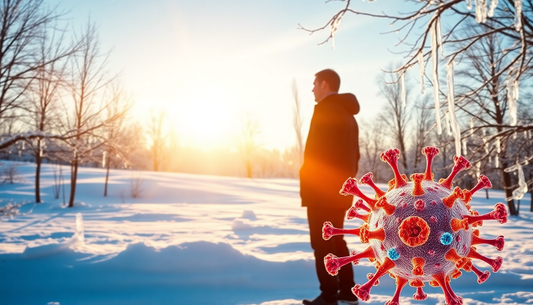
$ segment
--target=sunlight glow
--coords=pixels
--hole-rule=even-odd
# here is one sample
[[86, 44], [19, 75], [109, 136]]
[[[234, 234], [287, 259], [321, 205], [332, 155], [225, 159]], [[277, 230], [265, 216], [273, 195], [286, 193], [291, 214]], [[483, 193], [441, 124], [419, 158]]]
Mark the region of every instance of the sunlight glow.
[[175, 109], [178, 120], [173, 123], [176, 132], [180, 137], [180, 142], [184, 144], [191, 145], [201, 148], [211, 148], [229, 142], [231, 137], [233, 123], [235, 120], [235, 116], [228, 104], [221, 95], [217, 95], [216, 91], [198, 93], [185, 100], [185, 102]]

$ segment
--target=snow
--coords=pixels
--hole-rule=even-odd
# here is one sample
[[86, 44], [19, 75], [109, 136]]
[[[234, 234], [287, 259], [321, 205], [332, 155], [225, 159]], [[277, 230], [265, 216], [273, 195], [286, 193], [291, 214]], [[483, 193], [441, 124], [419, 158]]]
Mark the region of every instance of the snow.
[[513, 189], [512, 195], [513, 193], [513, 199], [518, 200], [522, 199], [524, 196], [528, 191], [528, 186], [525, 180], [524, 174], [522, 166], [518, 163], [515, 165], [517, 166], [518, 176], [518, 188], [514, 190]]
[[[515, 68], [511, 67], [513, 68], [509, 69], [508, 76], [506, 80], [506, 85], [507, 95], [509, 107], [510, 125], [517, 125], [517, 103], [519, 96], [518, 69], [515, 73]], [[516, 73], [516, 75], [512, 74]]]
[[515, 29], [520, 32], [522, 29], [522, 0], [515, 0], [514, 7], [515, 5]]
[[441, 25], [440, 17], [436, 19], [436, 23], [435, 25], [436, 29], [437, 45], [439, 47], [440, 47], [442, 57], [445, 58], [444, 50], [444, 46], [442, 42]]
[[488, 14], [487, 5], [488, 0], [476, 0], [476, 8], [475, 6], [476, 12], [476, 22], [481, 23], [482, 23], [486, 22], [487, 14]]
[[335, 35], [339, 27], [340, 23], [341, 20], [345, 13], [343, 12], [334, 17], [334, 19], [331, 23], [331, 27], [330, 32], [332, 48], [334, 51], [335, 47]]
[[491, 3], [490, 9], [488, 13], [488, 17], [493, 17], [495, 10], [498, 5], [498, 0], [492, 0]]
[[421, 94], [424, 95], [425, 93], [425, 70], [424, 59], [424, 55], [422, 51], [420, 51], [418, 55], [418, 62], [420, 73], [420, 74]]
[[471, 10], [472, 9], [472, 5], [471, 0], [465, 0], [466, 2], [466, 6], [468, 10]]
[[[309, 240], [305, 208], [300, 207], [298, 179], [250, 179], [177, 173], [141, 172], [142, 187], [139, 199], [130, 198], [130, 190], [134, 176], [131, 171], [112, 170], [109, 179], [109, 197], [103, 197], [104, 169], [80, 168], [78, 190], [74, 209], [65, 207], [62, 200], [53, 198], [53, 166], [45, 164], [42, 170], [42, 204], [33, 204], [35, 164], [22, 164], [17, 167], [21, 178], [13, 184], [5, 183], [0, 186], [1, 204], [27, 202], [13, 219], [4, 216], [0, 222], [0, 304], [55, 304], [242, 304], [287, 305], [301, 304], [302, 298], [315, 298], [319, 292]], [[500, 234], [506, 236], [505, 248], [500, 252], [488, 245], [479, 245], [479, 252], [491, 258], [502, 256], [505, 261], [500, 271], [492, 274], [483, 285], [477, 284], [475, 274], [467, 273], [450, 283], [452, 287], [463, 298], [465, 304], [533, 304], [533, 250], [529, 244], [533, 237], [533, 213], [529, 212], [529, 193], [523, 199], [519, 217], [510, 217], [507, 224], [501, 225], [494, 221], [485, 221], [480, 229], [482, 238], [494, 238]], [[414, 288], [406, 286], [402, 293], [401, 304], [444, 304], [444, 295], [440, 289], [426, 285], [427, 301], [412, 300]], [[392, 297], [395, 287], [394, 281], [386, 275], [373, 289], [368, 304], [383, 304]], [[485, 192], [476, 193], [471, 205], [482, 214], [491, 211], [495, 203], [504, 201], [505, 193], [491, 189], [489, 199], [485, 199]], [[368, 273], [374, 273], [376, 269], [369, 261], [363, 260], [354, 269], [357, 283], [364, 283]], [[356, 236], [348, 236], [347, 241], [351, 250], [363, 251], [365, 247]], [[346, 221], [346, 228], [357, 228], [362, 224], [360, 219]], [[486, 263], [474, 261], [481, 270], [490, 269]], [[369, 195], [374, 192], [363, 184], [362, 190]]]

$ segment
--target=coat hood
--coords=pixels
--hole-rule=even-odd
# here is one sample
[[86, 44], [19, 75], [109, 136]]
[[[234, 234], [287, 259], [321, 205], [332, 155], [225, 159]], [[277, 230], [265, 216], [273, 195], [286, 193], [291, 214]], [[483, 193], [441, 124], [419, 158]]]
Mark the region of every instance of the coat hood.
[[360, 108], [358, 101], [354, 94], [350, 93], [344, 93], [340, 94], [333, 94], [326, 97], [325, 100], [335, 101], [335, 103], [337, 103], [341, 105], [347, 112], [353, 115], [357, 114], [359, 112]]

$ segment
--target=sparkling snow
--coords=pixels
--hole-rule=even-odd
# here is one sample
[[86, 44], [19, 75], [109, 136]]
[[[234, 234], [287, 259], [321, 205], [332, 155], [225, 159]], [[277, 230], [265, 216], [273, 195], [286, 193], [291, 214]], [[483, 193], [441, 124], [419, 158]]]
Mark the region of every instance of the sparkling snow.
[[[51, 165], [43, 165], [42, 193], [45, 203], [33, 205], [34, 164], [22, 164], [17, 168], [21, 174], [18, 183], [0, 185], [0, 204], [30, 202], [21, 208], [21, 214], [34, 208], [30, 213], [0, 220], [0, 305], [17, 304], [242, 304], [287, 305], [301, 304], [302, 298], [313, 298], [319, 293], [309, 241], [305, 208], [300, 207], [297, 179], [251, 179], [172, 173], [142, 172], [141, 198], [132, 199], [130, 195], [131, 182], [136, 177], [132, 172], [119, 170], [111, 171], [108, 197], [103, 197], [104, 169], [80, 168], [76, 207], [63, 207], [62, 193], [58, 200], [53, 198], [53, 173]], [[481, 228], [481, 237], [494, 238], [502, 233], [507, 240], [502, 253], [487, 245], [478, 246], [479, 252], [491, 258], [501, 255], [505, 260], [501, 270], [481, 285], [477, 284], [475, 274], [467, 273], [450, 284], [463, 299], [465, 304], [533, 304], [533, 249], [529, 243], [533, 238], [533, 213], [529, 212], [529, 194], [522, 199], [520, 217], [510, 217], [507, 224], [501, 225], [494, 221], [486, 221]], [[415, 288], [405, 286], [402, 295], [402, 304], [445, 304], [441, 289], [426, 285], [427, 300], [420, 302], [412, 299]], [[380, 285], [373, 288], [369, 304], [384, 304], [394, 294], [395, 284], [389, 276], [380, 279]], [[480, 191], [472, 200], [472, 206], [481, 213], [489, 212], [497, 201], [504, 201], [504, 192], [492, 190], [488, 201]], [[366, 282], [366, 274], [375, 272], [375, 267], [364, 259], [355, 269], [356, 283]], [[365, 248], [355, 236], [348, 236], [349, 248], [361, 251]], [[348, 228], [360, 227], [360, 220], [346, 221]], [[483, 270], [490, 269], [487, 264], [476, 260], [476, 265]], [[372, 194], [371, 189], [362, 187], [367, 194]]]

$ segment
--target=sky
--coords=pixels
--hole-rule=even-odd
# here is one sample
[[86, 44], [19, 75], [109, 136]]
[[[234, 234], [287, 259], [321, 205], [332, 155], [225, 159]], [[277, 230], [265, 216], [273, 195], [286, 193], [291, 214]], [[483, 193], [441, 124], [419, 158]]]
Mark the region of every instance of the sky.
[[[114, 72], [120, 72], [120, 80], [135, 102], [133, 116], [143, 122], [147, 122], [151, 112], [164, 111], [171, 127], [178, 135], [181, 144], [208, 148], [220, 145], [232, 145], [241, 133], [245, 116], [257, 121], [260, 132], [260, 142], [267, 148], [283, 149], [294, 144], [296, 138], [292, 123], [293, 94], [292, 83], [296, 82], [304, 120], [304, 131], [306, 135], [315, 102], [311, 91], [315, 73], [326, 68], [332, 68], [340, 74], [342, 80], [340, 92], [353, 92], [359, 99], [361, 111], [357, 118], [373, 118], [383, 101], [378, 95], [376, 78], [389, 64], [401, 61], [401, 56], [390, 51], [406, 50], [395, 46], [398, 40], [397, 34], [382, 34], [392, 29], [387, 21], [352, 15], [346, 15], [336, 36], [334, 50], [331, 43], [318, 46], [330, 33], [326, 30], [311, 35], [298, 28], [298, 23], [307, 28], [322, 27], [345, 3], [336, 1], [280, 0], [197, 0], [193, 1], [175, 0], [142, 1], [138, 0], [91, 1], [55, 0], [61, 10], [67, 10], [73, 30], [78, 31], [89, 20], [97, 25], [102, 51], [111, 50], [109, 69]], [[354, 1], [353, 8], [367, 11], [396, 13], [405, 9], [405, 3], [398, 1], [378, 1], [374, 2]]]
[[[43, 164], [41, 179], [42, 204], [34, 204], [34, 185], [35, 165], [31, 163], [16, 164], [18, 174], [13, 184], [7, 183], [0, 184], [0, 205], [26, 203], [12, 219], [0, 216], [0, 304], [5, 305], [36, 304], [58, 305], [97, 304], [119, 305], [172, 304], [205, 305], [300, 305], [303, 298], [315, 298], [319, 293], [306, 217], [306, 209], [300, 207], [298, 179], [273, 179], [229, 177], [143, 171], [139, 198], [131, 197], [131, 179], [135, 174], [130, 170], [111, 170], [109, 178], [108, 197], [103, 197], [105, 169], [80, 167], [74, 208], [67, 208], [61, 197], [54, 199], [54, 165]], [[452, 289], [464, 299], [464, 305], [531, 304], [533, 299], [533, 250], [529, 242], [533, 237], [533, 212], [529, 211], [529, 193], [522, 201], [519, 216], [511, 217], [503, 224], [493, 220], [484, 221], [479, 229], [481, 238], [493, 239], [500, 235], [505, 236], [505, 247], [500, 251], [488, 244], [477, 245], [477, 252], [489, 258], [503, 257], [503, 265], [496, 274], [487, 263], [473, 258], [472, 263], [482, 271], [492, 272], [487, 281], [480, 285], [474, 272], [463, 272], [462, 276], [450, 282]], [[413, 300], [414, 288], [406, 285], [401, 294], [401, 305], [445, 304], [443, 290], [426, 284], [424, 291], [429, 297], [424, 301]], [[372, 289], [369, 301], [359, 303], [365, 305], [384, 304], [391, 299], [395, 289], [395, 281], [385, 274]], [[502, 190], [489, 190], [489, 200], [483, 191], [475, 193], [470, 205], [481, 214], [490, 212], [496, 203], [504, 201], [505, 195]], [[359, 284], [367, 282], [367, 274], [376, 272], [374, 264], [362, 258], [354, 268], [355, 281]], [[347, 235], [346, 239], [349, 249], [361, 252], [367, 247], [357, 236]], [[346, 229], [356, 229], [364, 223], [359, 218], [345, 221]], [[370, 197], [374, 192], [369, 186], [361, 184], [361, 190]], [[12, 166], [14, 162], [4, 161], [0, 168]], [[63, 181], [69, 181], [67, 167]], [[377, 184], [383, 190], [387, 190], [386, 184]], [[68, 197], [69, 186], [66, 182], [65, 191]]]

